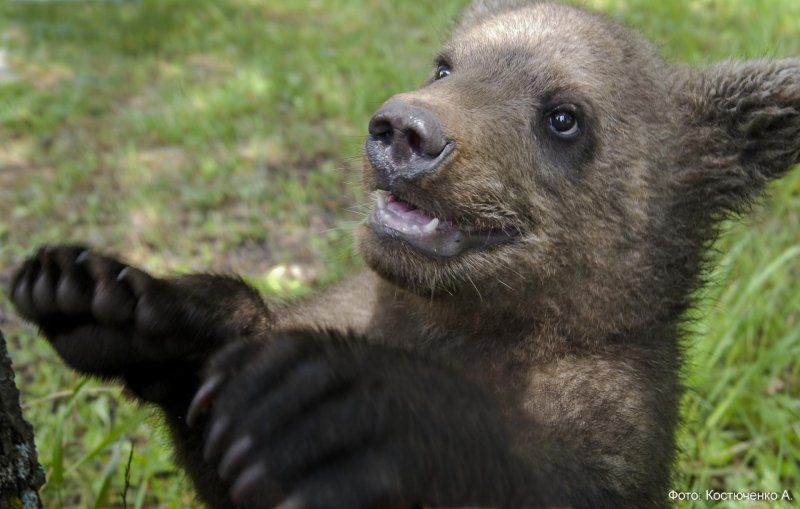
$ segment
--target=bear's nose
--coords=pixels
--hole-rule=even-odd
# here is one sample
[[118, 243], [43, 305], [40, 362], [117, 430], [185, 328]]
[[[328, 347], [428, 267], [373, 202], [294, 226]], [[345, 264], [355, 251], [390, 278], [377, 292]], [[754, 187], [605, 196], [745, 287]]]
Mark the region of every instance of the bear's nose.
[[384, 186], [391, 185], [396, 179], [411, 180], [420, 175], [434, 171], [449, 152], [448, 147], [452, 145], [445, 137], [442, 126], [435, 114], [426, 108], [414, 105], [398, 99], [394, 99], [386, 102], [372, 117], [369, 124], [369, 133], [365, 147], [367, 156], [378, 177], [379, 185]]

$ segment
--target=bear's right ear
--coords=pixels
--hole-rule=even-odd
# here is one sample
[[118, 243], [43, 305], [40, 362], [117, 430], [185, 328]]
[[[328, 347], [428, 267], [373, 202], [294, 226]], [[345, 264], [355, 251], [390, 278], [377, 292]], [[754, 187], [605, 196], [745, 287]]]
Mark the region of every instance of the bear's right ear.
[[708, 208], [736, 211], [756, 197], [767, 181], [779, 177], [800, 161], [800, 58], [787, 58], [721, 63], [702, 70], [691, 69], [681, 73], [677, 83], [679, 110], [683, 112], [678, 129], [687, 134], [679, 139], [680, 178], [684, 181], [686, 191], [703, 201]]

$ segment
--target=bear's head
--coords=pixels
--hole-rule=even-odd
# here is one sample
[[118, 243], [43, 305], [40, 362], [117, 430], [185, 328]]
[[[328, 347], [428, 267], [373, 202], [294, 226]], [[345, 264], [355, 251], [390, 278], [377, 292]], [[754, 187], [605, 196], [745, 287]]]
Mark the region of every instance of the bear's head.
[[574, 323], [605, 323], [610, 331], [642, 321], [679, 316], [703, 266], [703, 250], [722, 216], [748, 202], [768, 179], [788, 170], [800, 151], [800, 63], [796, 59], [728, 64], [698, 70], [668, 65], [642, 36], [603, 16], [549, 2], [478, 2], [469, 9], [436, 59], [430, 76], [420, 89], [390, 98], [371, 119], [364, 152], [364, 186], [375, 195], [374, 209], [357, 233], [361, 254], [372, 269], [396, 285], [430, 298], [483, 300], [483, 304], [514, 301], [525, 308], [575, 317]]

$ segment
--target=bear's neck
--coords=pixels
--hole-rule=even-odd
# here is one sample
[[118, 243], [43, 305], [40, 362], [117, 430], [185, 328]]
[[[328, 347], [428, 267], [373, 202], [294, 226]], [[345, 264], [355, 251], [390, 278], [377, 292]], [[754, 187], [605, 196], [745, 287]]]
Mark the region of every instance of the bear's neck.
[[[377, 286], [377, 298], [380, 303], [381, 312], [374, 315], [371, 330], [385, 331], [385, 342], [405, 347], [408, 337], [432, 351], [474, 350], [477, 355], [496, 350], [498, 346], [507, 345], [509, 349], [523, 349], [526, 356], [544, 361], [570, 352], [603, 350], [609, 344], [645, 344], [656, 340], [674, 343], [677, 339], [679, 315], [670, 313], [661, 316], [627, 315], [622, 311], [611, 317], [601, 304], [593, 308], [584, 302], [563, 298], [573, 292], [532, 292], [503, 295], [480, 294], [478, 289], [433, 297], [425, 297], [403, 289], [382, 279]], [[597, 313], [605, 313], [601, 318], [591, 317]]]

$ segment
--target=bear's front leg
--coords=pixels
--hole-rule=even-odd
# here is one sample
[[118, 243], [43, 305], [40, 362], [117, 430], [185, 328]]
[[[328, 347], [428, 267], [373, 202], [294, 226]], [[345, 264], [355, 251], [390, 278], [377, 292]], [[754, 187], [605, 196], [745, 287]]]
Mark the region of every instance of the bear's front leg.
[[43, 247], [13, 275], [10, 292], [13, 302], [22, 316], [38, 325], [43, 333], [66, 363], [82, 373], [123, 380], [131, 391], [144, 400], [157, 403], [171, 411], [183, 413], [197, 387], [199, 369], [210, 355], [232, 339], [262, 333], [269, 327], [269, 312], [255, 290], [238, 280], [221, 276], [195, 275], [172, 279], [158, 279], [116, 260], [78, 246]]
[[238, 508], [367, 509], [438, 507], [535, 507], [549, 502], [544, 489], [527, 462], [520, 457], [508, 423], [509, 415], [493, 397], [457, 374], [406, 352], [322, 332], [290, 332], [270, 337], [268, 341], [235, 343], [211, 360], [205, 379], [189, 410], [189, 425], [208, 411], [210, 415], [202, 454], [230, 486], [230, 496]]

